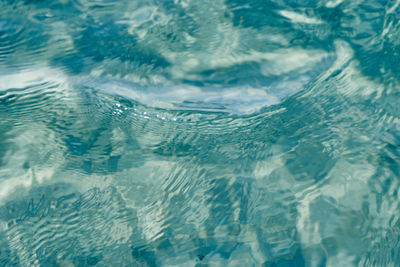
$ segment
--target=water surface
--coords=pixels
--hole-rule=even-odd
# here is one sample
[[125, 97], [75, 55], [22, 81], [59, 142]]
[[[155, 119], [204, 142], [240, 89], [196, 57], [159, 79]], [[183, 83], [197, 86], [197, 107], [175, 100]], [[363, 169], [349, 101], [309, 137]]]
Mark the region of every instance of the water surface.
[[119, 0], [0, 0], [0, 266], [398, 266], [400, 261], [399, 180], [400, 148], [399, 68], [400, 35], [399, 1], [215, 0]]

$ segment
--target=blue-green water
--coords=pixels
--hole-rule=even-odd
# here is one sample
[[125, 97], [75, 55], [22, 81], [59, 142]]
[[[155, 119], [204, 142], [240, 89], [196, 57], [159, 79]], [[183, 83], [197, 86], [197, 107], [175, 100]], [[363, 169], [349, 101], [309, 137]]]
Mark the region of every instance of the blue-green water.
[[0, 0], [0, 266], [400, 266], [400, 1], [350, 0], [147, 0]]

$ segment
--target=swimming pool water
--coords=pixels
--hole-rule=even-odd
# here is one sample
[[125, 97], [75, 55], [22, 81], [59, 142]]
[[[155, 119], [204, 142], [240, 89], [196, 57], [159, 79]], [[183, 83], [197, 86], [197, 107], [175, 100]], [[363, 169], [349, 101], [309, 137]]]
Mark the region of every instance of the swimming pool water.
[[0, 266], [398, 266], [400, 262], [400, 30], [400, 1], [362, 0], [173, 0], [0, 0]]

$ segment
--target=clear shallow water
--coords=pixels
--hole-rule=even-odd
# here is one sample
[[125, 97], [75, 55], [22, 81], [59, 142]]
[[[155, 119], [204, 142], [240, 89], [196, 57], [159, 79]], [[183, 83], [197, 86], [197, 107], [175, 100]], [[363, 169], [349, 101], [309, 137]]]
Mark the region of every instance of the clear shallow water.
[[213, 1], [15, 1], [0, 1], [0, 266], [7, 266], [283, 266], [397, 266], [399, 262], [399, 196], [400, 124], [399, 91], [400, 7], [398, 1], [241, 1], [237, 0]]

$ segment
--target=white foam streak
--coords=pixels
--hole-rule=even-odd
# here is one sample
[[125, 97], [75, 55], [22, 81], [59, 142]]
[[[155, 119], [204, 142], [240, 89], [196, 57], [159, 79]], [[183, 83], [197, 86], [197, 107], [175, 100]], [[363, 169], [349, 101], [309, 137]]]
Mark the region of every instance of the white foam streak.
[[320, 24], [324, 23], [320, 20], [315, 18], [309, 17], [305, 16], [307, 15], [297, 13], [292, 11], [284, 10], [282, 10], [278, 12], [283, 16], [289, 19], [294, 23], [314, 24]]

